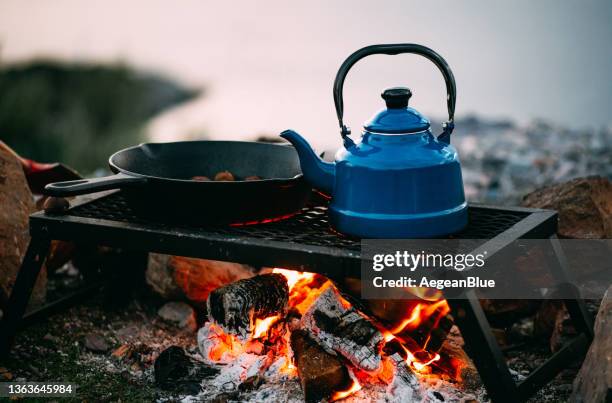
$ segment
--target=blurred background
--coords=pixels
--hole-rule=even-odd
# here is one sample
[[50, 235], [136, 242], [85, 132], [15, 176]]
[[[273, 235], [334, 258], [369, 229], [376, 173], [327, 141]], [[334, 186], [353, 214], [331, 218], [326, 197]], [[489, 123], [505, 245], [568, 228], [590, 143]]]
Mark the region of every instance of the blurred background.
[[[132, 1], [83, 2], [78, 0], [35, 1], [1, 0], [0, 5], [0, 139], [29, 159], [66, 162], [85, 175], [102, 175], [108, 156], [117, 149], [144, 141], [167, 141], [189, 139], [229, 139], [252, 140], [263, 136], [274, 137], [286, 127], [299, 131], [321, 151], [337, 149], [340, 141], [331, 88], [338, 67], [347, 56], [360, 47], [376, 43], [414, 42], [429, 46], [444, 56], [455, 73], [458, 89], [456, 132], [453, 139], [463, 161], [466, 190], [471, 200], [514, 204], [524, 193], [546, 184], [592, 173], [612, 177], [612, 3], [607, 0], [480, 2], [337, 1], [286, 2]], [[353, 67], [345, 85], [345, 119], [357, 135], [362, 123], [384, 105], [379, 95], [384, 87], [404, 85], [414, 90], [411, 105], [433, 120], [436, 132], [446, 113], [444, 82], [438, 70], [426, 60], [415, 56], [372, 56]]]

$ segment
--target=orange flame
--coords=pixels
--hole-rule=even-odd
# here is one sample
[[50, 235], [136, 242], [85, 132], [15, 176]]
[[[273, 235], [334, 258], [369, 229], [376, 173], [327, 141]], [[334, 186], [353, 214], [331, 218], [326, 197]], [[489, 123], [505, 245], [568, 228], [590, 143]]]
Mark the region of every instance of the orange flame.
[[342, 391], [338, 391], [333, 394], [330, 400], [331, 402], [346, 398], [347, 397], [353, 394], [362, 389], [362, 388], [359, 382], [354, 378], [352, 378], [352, 382], [351, 386], [347, 389]]
[[314, 273], [297, 271], [278, 268], [274, 268], [272, 273], [278, 273], [283, 275], [287, 280], [290, 294], [289, 297], [289, 305], [303, 314], [314, 301], [331, 283], [323, 277]]
[[415, 329], [421, 324], [423, 320], [431, 317], [439, 308], [440, 310], [439, 316], [436, 320], [450, 312], [450, 308], [446, 300], [443, 299], [431, 304], [418, 303], [413, 309], [410, 315], [393, 328], [389, 330], [392, 334], [396, 334], [400, 333], [405, 329]]
[[253, 338], [259, 338], [263, 336], [267, 333], [269, 329], [280, 317], [280, 315], [274, 315], [263, 319], [256, 319], [254, 332], [253, 333]]
[[287, 359], [285, 363], [279, 370], [280, 372], [289, 376], [297, 376], [297, 369], [293, 363], [292, 364], [291, 360]]
[[413, 361], [412, 364], [417, 371], [423, 371], [425, 367], [427, 367], [433, 363], [434, 362], [440, 360], [440, 356], [437, 352], [434, 357], [429, 360], [425, 362], [423, 362]]
[[308, 272], [301, 272], [297, 271], [278, 268], [274, 268], [272, 273], [278, 273], [283, 275], [287, 280], [288, 288], [291, 293], [295, 286], [298, 282], [307, 284], [314, 278], [315, 274]]
[[421, 304], [417, 304], [415, 308], [413, 310], [410, 316], [401, 322], [400, 324], [393, 328], [389, 330], [391, 334], [396, 334], [401, 332], [408, 324], [420, 321]]
[[235, 336], [226, 333], [218, 326], [211, 323], [210, 325], [211, 333], [218, 343], [212, 347], [208, 353], [209, 358], [214, 361], [220, 361], [226, 352], [235, 357], [243, 351], [243, 347], [240, 341]]
[[[442, 358], [438, 353], [426, 351], [432, 329], [438, 326], [440, 319], [450, 311], [447, 301], [443, 299], [433, 300], [421, 300], [412, 307], [406, 310], [406, 315], [387, 329], [378, 324], [384, 337], [385, 343], [398, 343], [403, 352], [402, 356], [407, 365], [423, 378], [435, 370], [458, 372], [459, 365], [447, 357]], [[281, 314], [255, 320], [253, 337], [245, 344], [232, 335], [223, 333], [220, 327], [213, 327], [215, 337], [220, 342], [209, 351], [210, 358], [216, 361], [237, 356], [243, 352], [268, 353], [273, 352], [272, 356], [285, 358], [285, 362], [278, 368], [281, 373], [290, 377], [297, 376], [297, 369], [291, 360], [286, 329], [287, 324]], [[289, 306], [303, 315], [320, 295], [329, 287], [336, 287], [331, 281], [324, 277], [314, 273], [275, 268], [271, 272], [282, 274], [287, 280], [289, 291]], [[338, 391], [333, 394], [330, 401], [340, 400], [354, 394], [362, 388], [360, 382], [368, 382], [366, 377], [357, 379], [351, 372], [352, 383], [346, 390]], [[394, 375], [393, 363], [384, 361], [390, 357], [383, 352], [383, 363], [387, 364], [386, 374], [377, 375], [392, 379]], [[423, 336], [425, 341], [419, 344], [411, 338], [413, 330]], [[341, 298], [342, 305], [349, 307], [350, 303], [347, 299]], [[427, 326], [428, 334], [424, 333], [420, 326]]]

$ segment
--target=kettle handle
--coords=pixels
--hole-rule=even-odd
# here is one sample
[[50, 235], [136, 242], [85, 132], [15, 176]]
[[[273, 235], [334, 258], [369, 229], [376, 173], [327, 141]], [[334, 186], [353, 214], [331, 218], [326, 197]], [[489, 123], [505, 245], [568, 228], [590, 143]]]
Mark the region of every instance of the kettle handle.
[[342, 137], [346, 141], [347, 137], [350, 133], [350, 129], [343, 124], [343, 86], [347, 73], [356, 62], [365, 57], [375, 54], [381, 54], [394, 55], [406, 53], [411, 53], [420, 55], [430, 60], [437, 66], [444, 76], [447, 92], [447, 106], [449, 118], [447, 122], [443, 123], [443, 133], [438, 136], [438, 139], [447, 143], [450, 141], [450, 135], [454, 128], [454, 116], [456, 97], [456, 86], [454, 76], [446, 61], [437, 53], [428, 47], [416, 44], [383, 44], [368, 46], [357, 50], [346, 59], [341, 66], [336, 76], [333, 89], [335, 106]]

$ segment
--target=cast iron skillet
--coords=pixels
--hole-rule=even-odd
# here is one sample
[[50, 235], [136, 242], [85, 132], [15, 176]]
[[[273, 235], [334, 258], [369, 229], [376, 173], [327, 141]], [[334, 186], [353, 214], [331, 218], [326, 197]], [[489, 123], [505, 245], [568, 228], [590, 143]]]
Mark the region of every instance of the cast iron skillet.
[[[51, 183], [44, 188], [47, 195], [61, 197], [90, 193], [111, 189], [122, 189], [130, 206], [138, 213], [160, 221], [178, 221], [195, 224], [218, 223], [246, 223], [277, 218], [297, 212], [303, 207], [311, 191], [303, 178], [295, 148], [286, 145], [250, 142], [228, 141], [187, 141], [181, 142], [143, 144], [118, 151], [109, 158], [109, 167], [116, 174], [107, 177]], [[213, 178], [217, 172], [229, 170], [236, 177], [236, 181], [197, 181], [190, 179], [195, 176], [206, 176]], [[240, 180], [253, 175], [260, 176], [261, 180], [248, 181]]]

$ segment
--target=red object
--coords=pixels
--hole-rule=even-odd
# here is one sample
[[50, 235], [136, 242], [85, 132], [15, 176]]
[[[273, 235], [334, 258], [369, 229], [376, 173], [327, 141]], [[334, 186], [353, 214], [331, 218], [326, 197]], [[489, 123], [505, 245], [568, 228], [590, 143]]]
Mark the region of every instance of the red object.
[[27, 159], [22, 157], [2, 141], [0, 141], [0, 148], [7, 151], [20, 161], [31, 191], [35, 194], [42, 194], [46, 184], [54, 182], [81, 179], [82, 177], [73, 169], [63, 164], [57, 162], [53, 163], [42, 163]]

